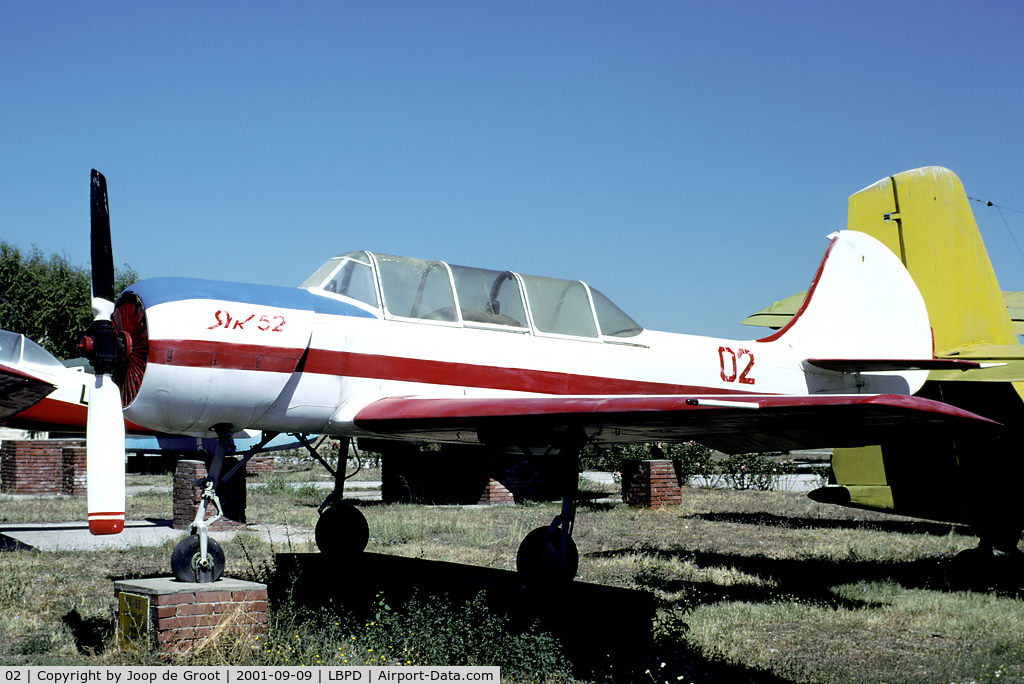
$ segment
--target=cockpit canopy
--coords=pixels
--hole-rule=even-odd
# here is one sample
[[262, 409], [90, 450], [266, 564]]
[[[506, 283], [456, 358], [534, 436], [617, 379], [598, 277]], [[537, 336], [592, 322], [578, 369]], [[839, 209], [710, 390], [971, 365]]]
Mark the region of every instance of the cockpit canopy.
[[43, 371], [51, 374], [56, 371], [63, 370], [64, 366], [53, 356], [37, 343], [21, 334], [0, 330], [0, 363], [16, 367], [25, 367], [31, 369]]
[[581, 282], [452, 265], [442, 262], [364, 252], [343, 253], [329, 261], [300, 286], [315, 293], [343, 298], [380, 311], [388, 318], [430, 321], [516, 332], [598, 339], [602, 337], [625, 338], [638, 335], [643, 329], [605, 296]]

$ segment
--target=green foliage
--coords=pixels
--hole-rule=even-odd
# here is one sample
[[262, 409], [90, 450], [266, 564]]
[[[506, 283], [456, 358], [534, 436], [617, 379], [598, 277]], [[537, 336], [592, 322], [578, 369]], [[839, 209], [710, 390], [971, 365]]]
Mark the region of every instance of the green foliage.
[[[37, 247], [26, 255], [8, 243], [0, 241], [0, 328], [26, 335], [60, 360], [78, 356], [77, 344], [81, 334], [91, 325], [91, 276], [88, 270], [70, 265], [64, 256], [56, 254], [46, 259]], [[115, 273], [115, 290], [119, 292], [138, 280], [138, 275], [128, 266]]]
[[535, 681], [570, 680], [569, 667], [556, 640], [548, 633], [532, 628], [520, 632], [510, 631], [507, 617], [492, 613], [486, 603], [486, 596], [482, 593], [460, 605], [452, 606], [446, 597], [413, 598], [397, 609], [390, 606], [382, 594], [378, 596], [372, 617], [361, 620], [349, 615], [337, 615], [324, 610], [314, 614], [302, 611], [289, 603], [273, 610], [268, 639], [252, 653], [253, 665], [329, 665], [436, 666], [441, 665], [500, 666], [504, 677]]
[[579, 460], [581, 470], [587, 470], [609, 472], [616, 474], [621, 474], [625, 462], [642, 460], [650, 458], [650, 444], [613, 444], [606, 446], [588, 445], [581, 451]]
[[711, 449], [692, 441], [684, 443], [662, 443], [616, 444], [603, 447], [591, 445], [584, 448], [580, 456], [581, 470], [595, 470], [613, 473], [618, 482], [625, 467], [624, 463], [652, 459], [667, 459], [679, 462], [681, 474], [685, 480], [694, 475], [701, 474], [701, 464], [706, 465], [710, 461]]
[[711, 449], [701, 444], [692, 441], [684, 443], [655, 443], [612, 445], [605, 447], [589, 446], [584, 449], [580, 458], [581, 468], [612, 472], [618, 482], [626, 463], [649, 459], [665, 459], [674, 461], [681, 481], [686, 482], [695, 477], [700, 477], [710, 487], [722, 485], [739, 490], [768, 490], [776, 487], [780, 477], [797, 472], [792, 460], [780, 460], [781, 454], [776, 452], [733, 455], [721, 460], [716, 460]]
[[693, 441], [684, 443], [664, 445], [665, 457], [678, 463], [678, 473], [682, 481], [686, 482], [692, 477], [702, 475], [711, 467], [712, 457], [712, 449]]
[[795, 469], [792, 461], [777, 460], [781, 453], [756, 453], [732, 455], [721, 462], [720, 467], [726, 481], [733, 489], [742, 490], [758, 490], [765, 491], [775, 488], [781, 476], [794, 473]]

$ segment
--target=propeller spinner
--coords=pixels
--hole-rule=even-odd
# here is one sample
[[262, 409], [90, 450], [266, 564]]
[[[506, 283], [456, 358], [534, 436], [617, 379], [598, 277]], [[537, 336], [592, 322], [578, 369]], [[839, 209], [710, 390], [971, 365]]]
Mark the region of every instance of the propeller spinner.
[[124, 340], [119, 338], [111, 319], [114, 312], [115, 278], [112, 255], [109, 212], [105, 177], [95, 170], [91, 172], [91, 239], [93, 323], [78, 345], [82, 355], [90, 361], [95, 371], [95, 380], [90, 393], [87, 422], [88, 523], [90, 532], [95, 535], [120, 533], [125, 525], [125, 458], [124, 445], [125, 431], [120, 389], [114, 381], [113, 374], [124, 361], [126, 353]]

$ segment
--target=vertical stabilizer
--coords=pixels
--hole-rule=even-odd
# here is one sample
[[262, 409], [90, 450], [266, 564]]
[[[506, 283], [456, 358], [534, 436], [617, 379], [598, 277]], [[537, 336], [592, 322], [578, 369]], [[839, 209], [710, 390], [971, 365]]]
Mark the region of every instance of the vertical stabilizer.
[[991, 264], [960, 180], [953, 172], [941, 167], [927, 167], [900, 173], [882, 180], [849, 197], [847, 229], [864, 232], [883, 242], [902, 260], [922, 293], [934, 335], [936, 355], [941, 357], [971, 345], [1018, 345], [1017, 340]]

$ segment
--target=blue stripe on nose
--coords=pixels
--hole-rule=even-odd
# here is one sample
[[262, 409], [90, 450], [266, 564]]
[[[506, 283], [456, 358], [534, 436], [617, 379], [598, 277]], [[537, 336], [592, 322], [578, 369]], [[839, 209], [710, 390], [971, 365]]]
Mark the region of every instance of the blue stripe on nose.
[[327, 297], [316, 296], [304, 289], [254, 284], [236, 283], [210, 280], [172, 277], [146, 279], [132, 285], [126, 290], [137, 294], [147, 308], [165, 303], [195, 299], [204, 299], [235, 302], [298, 310], [306, 310], [329, 314], [373, 318], [373, 314], [350, 304]]

